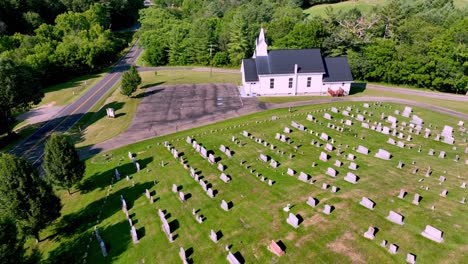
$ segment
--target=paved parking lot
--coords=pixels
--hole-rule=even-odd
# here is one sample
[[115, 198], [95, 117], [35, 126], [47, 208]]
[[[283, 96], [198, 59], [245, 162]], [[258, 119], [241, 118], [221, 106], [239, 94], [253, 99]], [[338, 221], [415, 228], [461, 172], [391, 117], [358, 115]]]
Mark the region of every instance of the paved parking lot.
[[88, 156], [99, 152], [108, 150], [156, 136], [160, 136], [203, 125], [221, 121], [226, 119], [259, 111], [264, 109], [263, 104], [252, 98], [240, 98], [238, 88], [233, 84], [226, 84], [193, 84], [162, 86], [147, 88], [146, 92], [128, 129], [118, 136], [104, 142], [97, 144], [86, 150], [84, 156]]

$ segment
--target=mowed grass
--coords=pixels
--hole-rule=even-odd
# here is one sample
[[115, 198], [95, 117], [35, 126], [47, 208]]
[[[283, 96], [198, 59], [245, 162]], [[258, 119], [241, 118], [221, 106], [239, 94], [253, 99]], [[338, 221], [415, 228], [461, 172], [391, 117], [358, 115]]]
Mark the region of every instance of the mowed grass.
[[[63, 203], [62, 218], [40, 235], [46, 239], [38, 245], [44, 261], [52, 263], [80, 262], [87, 251], [86, 263], [180, 263], [179, 248], [183, 247], [191, 252], [190, 257], [194, 263], [226, 263], [225, 245], [232, 245], [231, 252], [239, 252], [248, 263], [308, 263], [312, 260], [319, 263], [403, 263], [407, 253], [416, 254], [418, 263], [467, 263], [466, 247], [468, 240], [467, 206], [457, 202], [466, 196], [466, 190], [459, 187], [468, 178], [464, 150], [466, 145], [456, 127], [457, 119], [413, 107], [414, 113], [423, 118], [433, 134], [431, 140], [412, 133], [413, 141], [401, 140], [411, 147], [402, 149], [385, 143], [390, 136], [361, 128], [359, 121], [339, 132], [326, 126], [328, 122], [342, 127], [341, 119], [353, 119], [330, 111], [331, 106], [337, 107], [341, 111], [350, 106], [354, 115], [372, 112], [372, 116], [365, 115], [369, 122], [385, 122], [380, 119], [381, 113], [393, 114], [394, 110], [403, 110], [404, 105], [388, 104], [379, 105], [371, 103], [371, 108], [365, 110], [362, 103], [339, 103], [296, 107], [290, 114], [287, 108], [268, 111], [145, 141], [95, 156], [87, 160], [86, 176], [80, 185], [80, 190], [70, 196], [60, 191]], [[233, 178], [228, 185], [219, 179], [220, 172], [200, 156], [185, 140], [190, 136], [209, 150], [227, 167], [225, 173]], [[217, 193], [216, 198], [210, 199], [181, 163], [162, 145], [165, 140], [182, 155], [186, 165], [195, 168]], [[316, 133], [323, 132], [329, 134], [343, 153], [329, 152], [330, 159], [327, 163], [318, 159], [324, 143], [319, 147], [310, 145], [311, 140], [320, 141]], [[457, 149], [433, 139], [445, 124], [453, 126]], [[304, 124], [309, 131], [304, 132], [294, 129], [290, 135], [292, 145], [275, 140], [275, 133], [282, 133], [284, 126], [291, 127], [292, 121]], [[348, 153], [354, 154], [359, 167], [355, 174], [361, 178], [356, 185], [343, 181], [350, 163], [346, 158]], [[444, 243], [438, 244], [419, 235], [428, 224], [444, 231]], [[125, 198], [130, 216], [140, 237], [140, 243], [133, 245], [130, 235], [130, 227], [121, 208], [120, 195]], [[166, 211], [168, 220], [176, 237], [174, 243], [169, 243], [161, 228], [161, 222], [157, 213], [158, 208]], [[281, 210], [288, 203], [292, 204], [291, 213], [300, 214], [304, 220], [296, 230], [286, 223], [288, 213]], [[267, 246], [271, 240], [281, 240], [286, 247], [286, 254], [279, 258], [268, 251]], [[315, 180], [315, 184], [304, 183], [286, 174], [288, 168], [307, 173]], [[102, 257], [96, 238], [90, 240], [95, 225], [106, 244], [110, 256]], [[400, 226], [385, 219], [390, 209], [405, 215], [405, 226]], [[258, 160], [260, 152], [281, 163], [276, 170]], [[274, 150], [241, 135], [243, 130], [276, 146]], [[399, 248], [397, 255], [393, 255], [379, 245], [382, 240], [397, 244]], [[372, 211], [357, 204], [364, 195], [376, 202], [376, 208]], [[379, 230], [373, 242], [362, 236], [369, 226], [376, 226]], [[380, 147], [388, 151], [394, 156], [388, 161], [373, 157]], [[190, 198], [184, 203], [180, 202], [177, 194], [170, 190], [174, 183]], [[217, 245], [209, 239], [210, 229], [223, 233]], [[142, 169], [138, 173], [128, 157], [128, 152], [134, 153]], [[230, 159], [218, 150], [222, 143], [235, 153]], [[192, 214], [193, 208], [207, 218], [204, 223], [198, 224]], [[371, 154], [367, 156], [355, 152], [358, 144], [369, 148]], [[233, 203], [233, 208], [227, 213], [220, 208], [221, 200]], [[315, 209], [305, 203], [310, 195], [320, 200]], [[339, 187], [338, 193], [320, 189], [323, 183]], [[272, 187], [255, 176], [256, 172], [276, 182]], [[335, 209], [330, 216], [321, 213], [325, 204], [333, 205]], [[339, 173], [335, 179], [325, 174], [327, 167], [335, 168]], [[419, 206], [411, 204], [415, 192], [423, 197]], [[155, 203], [151, 205], [144, 194], [147, 188], [155, 198]], [[111, 184], [116, 167], [122, 175], [122, 179]], [[396, 198], [401, 188], [410, 193], [403, 199]], [[305, 120], [309, 112], [318, 119], [317, 123]], [[333, 116], [332, 122], [322, 118], [325, 111]], [[423, 177], [429, 165], [434, 173], [429, 177]], [[448, 154], [445, 159], [436, 157], [441, 150]], [[336, 158], [345, 164], [341, 167], [333, 166]], [[399, 159], [406, 165], [402, 169], [396, 169]], [[440, 185], [438, 180], [441, 174], [448, 180]], [[438, 195], [445, 188], [449, 195], [445, 198]], [[233, 136], [242, 142], [238, 145], [230, 141]], [[427, 154], [430, 148], [436, 151], [435, 157]], [[419, 168], [417, 175], [411, 174], [414, 166]], [[399, 122], [410, 120], [397, 115]], [[456, 154], [460, 155], [460, 162], [453, 161]], [[278, 117], [278, 121], [270, 121], [273, 115]], [[409, 135], [407, 127], [402, 133]]]
[[335, 12], [339, 11], [344, 12], [348, 11], [354, 8], [356, 8], [365, 14], [369, 14], [374, 8], [384, 4], [388, 2], [388, 0], [359, 0], [355, 1], [346, 1], [337, 3], [329, 4], [322, 4], [313, 6], [303, 11], [307, 14], [313, 16], [325, 17], [327, 13], [327, 9], [331, 8]]
[[[127, 129], [131, 122], [137, 110], [139, 103], [144, 96], [145, 88], [161, 85], [167, 85], [195, 83], [238, 83], [240, 80], [240, 74], [213, 72], [210, 77], [210, 72], [182, 70], [165, 70], [158, 71], [156, 76], [154, 71], [148, 72], [141, 72], [142, 83], [137, 91], [130, 98], [120, 94], [120, 82], [116, 83], [108, 97], [100, 103], [77, 124], [69, 133], [72, 134], [77, 147], [83, 147], [102, 142], [118, 135]], [[106, 108], [114, 108], [115, 112], [116, 118], [107, 118], [106, 113]]]
[[67, 82], [51, 86], [44, 89], [44, 97], [38, 106], [50, 104], [57, 106], [63, 106], [68, 104], [80, 97], [90, 88], [106, 75], [108, 71], [103, 71], [105, 72], [95, 74], [85, 75], [71, 80]]
[[[432, 105], [441, 107], [464, 113], [468, 112], [468, 106], [466, 102], [450, 100], [446, 100], [428, 97], [403, 94], [397, 92], [393, 92], [383, 91], [375, 89], [368, 88], [360, 92], [355, 93], [346, 97], [361, 97], [366, 96], [385, 97], [402, 99], [425, 103]], [[280, 96], [263, 96], [258, 98], [259, 101], [267, 103], [286, 103], [290, 102], [303, 101], [323, 99], [328, 97], [320, 96], [298, 96], [294, 97]]]

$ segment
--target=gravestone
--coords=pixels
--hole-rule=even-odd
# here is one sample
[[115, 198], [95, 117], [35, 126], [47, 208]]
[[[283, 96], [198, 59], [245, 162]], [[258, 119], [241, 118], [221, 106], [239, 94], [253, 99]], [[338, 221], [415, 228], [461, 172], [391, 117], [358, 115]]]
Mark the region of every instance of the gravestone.
[[228, 183], [230, 182], [231, 179], [232, 178], [227, 175], [223, 173], [220, 175], [220, 178], [223, 182]]
[[183, 263], [184, 264], [188, 264], [188, 261], [186, 255], [185, 249], [182, 247], [180, 247], [179, 253], [179, 257], [180, 257]]
[[267, 162], [268, 160], [268, 156], [264, 154], [260, 154], [260, 160], [264, 162]]
[[228, 210], [230, 209], [229, 206], [225, 200], [222, 200], [221, 204], [221, 208], [226, 211], [230, 211]]
[[328, 167], [326, 173], [328, 175], [332, 177], [336, 177], [336, 170], [332, 169], [334, 168]]
[[286, 221], [289, 224], [295, 228], [298, 228], [299, 223], [299, 219], [294, 214], [290, 213], [289, 214], [289, 215]]
[[460, 188], [461, 188], [465, 189], [466, 187], [466, 182], [462, 182], [461, 186], [460, 184]]
[[274, 167], [272, 168], [277, 168], [278, 166], [278, 162], [272, 159], [270, 162], [270, 166]]
[[403, 112], [402, 115], [403, 116], [409, 118], [409, 117], [412, 112], [412, 108], [410, 107], [405, 107]]
[[389, 252], [392, 254], [396, 254], [398, 250], [398, 246], [395, 244], [390, 244], [389, 247]]
[[268, 250], [277, 256], [280, 257], [285, 254], [285, 252], [276, 242], [272, 240], [270, 244], [267, 248]]
[[421, 201], [421, 197], [420, 195], [416, 193], [414, 196], [412, 203], [416, 205], [419, 205], [420, 199]]
[[294, 176], [295, 175], [295, 171], [293, 169], [289, 168], [288, 167], [287, 174], [290, 176]]
[[361, 145], [359, 145], [357, 149], [357, 152], [365, 155], [368, 155], [369, 151], [369, 150]]
[[441, 183], [445, 182], [446, 178], [444, 176], [440, 176], [439, 178], [439, 182]]
[[331, 192], [334, 193], [338, 192], [339, 188], [335, 186], [332, 186]]
[[185, 194], [183, 192], [179, 192], [179, 198], [181, 202], [185, 202]]
[[404, 220], [404, 216], [397, 213], [393, 211], [389, 211], [389, 215], [387, 217], [388, 220], [392, 222], [400, 225], [404, 225], [403, 218]]
[[404, 142], [400, 141], [397, 142], [397, 147], [404, 148], [405, 146]]
[[421, 234], [421, 235], [429, 239], [438, 243], [442, 243], [444, 241], [442, 237], [443, 236], [443, 232], [427, 224], [425, 229]]
[[140, 164], [137, 162], [135, 162], [135, 164], [137, 172], [141, 171], [140, 170]]
[[330, 205], [326, 204], [325, 205], [323, 210], [323, 214], [324, 213], [328, 215], [331, 214], [332, 208]]
[[173, 184], [172, 187], [172, 192], [177, 193], [178, 191], [178, 186], [175, 184]]
[[404, 198], [406, 195], [407, 194], [405, 190], [403, 189], [401, 189], [399, 194], [398, 197], [398, 198], [403, 199], [404, 199]]
[[415, 264], [416, 262], [416, 255], [415, 255], [411, 253], [407, 253], [406, 258], [406, 262], [410, 264]]
[[440, 196], [445, 197], [447, 196], [448, 192], [445, 188], [440, 194]]
[[326, 133], [322, 132], [320, 138], [320, 139], [324, 141], [328, 141], [329, 139], [329, 137]]
[[437, 157], [441, 158], [445, 158], [445, 154], [446, 156], [445, 151], [440, 151], [439, 156]]
[[219, 151], [225, 152], [226, 151], [226, 147], [223, 145], [221, 145], [219, 149], [221, 150]]
[[361, 201], [359, 203], [363, 206], [371, 210], [373, 210], [375, 206], [375, 202], [374, 202], [368, 198], [366, 197], [362, 197]]
[[402, 161], [399, 161], [398, 165], [397, 166], [398, 169], [402, 169], [403, 165], [404, 165]]
[[212, 189], [213, 188], [208, 188], [206, 192], [207, 194], [210, 198], [214, 198], [214, 193]]
[[353, 122], [352, 124], [352, 121], [347, 119], [346, 121], [345, 119], [345, 125], [350, 126], [352, 126]]
[[334, 147], [329, 143], [326, 143], [325, 148], [325, 150], [329, 151], [333, 151]]
[[115, 112], [113, 108], [106, 108], [106, 111], [107, 117], [114, 118], [115, 118]]
[[217, 167], [219, 171], [223, 172], [224, 170], [224, 165], [223, 165], [219, 163]]
[[284, 128], [284, 133], [291, 133], [291, 129], [287, 127]]
[[357, 164], [353, 162], [352, 161], [348, 167], [349, 169], [353, 170], [357, 170]]
[[369, 226], [368, 230], [365, 232], [363, 236], [366, 238], [371, 239], [369, 240], [373, 240], [375, 237], [375, 228], [371, 226]]
[[316, 207], [317, 203], [318, 205], [318, 200], [314, 198], [309, 196], [307, 202], [306, 202], [309, 206], [314, 207]]
[[300, 172], [300, 174], [298, 178], [300, 180], [304, 182], [308, 182], [310, 178], [311, 177], [307, 174], [303, 172]]
[[306, 119], [309, 121], [314, 121], [315, 120], [315, 116], [314, 118], [313, 116], [309, 114], [309, 116], [308, 114]]
[[375, 157], [385, 160], [389, 160], [391, 158], [391, 154], [387, 151], [382, 149], [379, 149], [377, 153], [376, 152]]
[[327, 160], [328, 162], [328, 156], [325, 152], [321, 152], [320, 155], [319, 159], [322, 161], [326, 162]]
[[328, 188], [328, 184], [327, 183], [323, 183], [322, 185], [322, 189], [325, 190]]
[[331, 120], [332, 118], [332, 116], [328, 113], [324, 113], [323, 117], [328, 120]]
[[347, 172], [347, 174], [344, 178], [344, 180], [348, 182], [353, 184], [357, 184], [357, 183], [359, 179], [359, 177], [354, 174], [350, 172]]
[[387, 142], [388, 144], [395, 145], [396, 143], [394, 139], [392, 138], [388, 138]]
[[347, 155], [347, 160], [354, 161], [355, 157], [355, 155], [350, 153]]
[[218, 243], [218, 237], [216, 233], [217, 232], [213, 232], [215, 231], [211, 229], [210, 233], [210, 237], [209, 235], [210, 239], [215, 243]]
[[339, 167], [341, 167], [342, 166], [342, 162], [338, 160], [336, 160], [334, 164], [334, 166]]
[[208, 161], [212, 164], [216, 163], [215, 158], [213, 154], [209, 154], [208, 159]]
[[131, 235], [133, 243], [136, 244], [139, 242], [136, 230], [134, 226], [132, 226], [131, 229]]

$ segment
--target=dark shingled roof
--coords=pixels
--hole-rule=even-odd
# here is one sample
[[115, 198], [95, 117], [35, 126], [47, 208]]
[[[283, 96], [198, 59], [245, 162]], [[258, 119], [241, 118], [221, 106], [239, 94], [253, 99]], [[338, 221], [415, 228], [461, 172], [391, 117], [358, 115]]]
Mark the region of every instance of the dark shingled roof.
[[324, 60], [325, 65], [326, 69], [326, 73], [323, 77], [323, 82], [344, 82], [353, 81], [353, 79], [351, 71], [348, 63], [346, 57], [328, 57], [324, 58]]
[[243, 59], [244, 68], [245, 80], [247, 82], [256, 82], [259, 80], [258, 77], [256, 64], [256, 60], [254, 59]]
[[298, 63], [298, 73], [316, 73], [325, 72], [322, 57], [319, 49], [289, 49], [287, 50], [272, 50], [268, 52], [268, 59], [270, 71], [269, 74], [287, 74], [294, 73], [294, 65]]

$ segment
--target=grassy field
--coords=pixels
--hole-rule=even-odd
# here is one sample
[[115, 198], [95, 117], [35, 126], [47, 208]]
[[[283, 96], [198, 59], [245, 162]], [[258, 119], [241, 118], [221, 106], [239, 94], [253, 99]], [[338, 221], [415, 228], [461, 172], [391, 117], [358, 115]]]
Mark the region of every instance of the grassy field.
[[[420, 96], [410, 96], [405, 94], [401, 94], [396, 92], [390, 92], [377, 90], [368, 88], [360, 92], [353, 94], [349, 95], [349, 97], [375, 96], [378, 97], [387, 97], [404, 99], [431, 104], [437, 106], [442, 107], [463, 113], [468, 111], [468, 107], [465, 102], [456, 101], [450, 100], [445, 100]], [[284, 103], [298, 101], [303, 101], [319, 99], [323, 99], [323, 96], [308, 96], [286, 97], [281, 96], [267, 97], [263, 96], [258, 98], [259, 101], [269, 103]]]
[[[111, 95], [104, 101], [100, 103], [77, 124], [70, 132], [73, 136], [77, 147], [82, 147], [102, 142], [116, 136], [127, 129], [131, 122], [137, 110], [141, 97], [146, 88], [159, 85], [187, 84], [188, 83], [240, 83], [240, 74], [222, 73], [214, 72], [210, 78], [210, 72], [179, 70], [171, 70], [169, 71], [158, 71], [156, 76], [154, 72], [144, 72], [140, 73], [142, 80], [141, 88], [131, 98], [121, 95], [119, 89], [120, 81], [113, 87]], [[114, 108], [116, 116], [115, 120], [106, 117], [106, 108]]]
[[316, 16], [325, 17], [327, 8], [331, 8], [335, 12], [340, 11], [344, 12], [356, 8], [365, 14], [371, 12], [373, 8], [377, 7], [380, 5], [385, 4], [388, 0], [359, 0], [357, 1], [347, 1], [338, 3], [330, 4], [326, 4], [316, 5], [304, 11], [307, 15], [308, 14], [312, 16]]
[[[307, 263], [312, 259], [318, 263], [403, 263], [407, 253], [415, 253], [419, 263], [467, 263], [466, 247], [468, 240], [467, 206], [457, 202], [466, 195], [466, 189], [458, 188], [463, 181], [467, 181], [464, 149], [467, 145], [458, 131], [454, 133], [457, 149], [433, 139], [445, 124], [456, 127], [458, 119], [415, 108], [414, 113], [426, 120], [425, 126], [432, 130], [432, 140], [415, 134], [412, 141], [403, 141], [412, 148], [401, 148], [385, 143], [390, 136], [361, 128], [359, 121], [350, 127], [343, 125], [339, 120], [352, 118], [330, 112], [330, 107], [335, 106], [341, 111], [348, 106], [353, 108], [352, 114], [362, 113], [369, 122], [380, 122], [381, 113], [392, 114], [397, 109], [402, 111], [405, 106], [393, 104], [372, 105], [369, 109], [363, 108], [363, 103], [336, 103], [295, 108], [292, 114], [286, 109], [276, 109], [142, 142], [93, 157], [86, 161], [87, 166], [86, 175], [77, 192], [70, 196], [60, 191], [63, 203], [62, 218], [41, 234], [42, 241], [38, 246], [45, 263], [82, 262], [86, 252], [86, 263], [179, 263], [179, 246], [186, 249], [194, 263], [226, 263], [225, 245], [232, 245], [231, 251], [240, 253], [247, 263]], [[226, 184], [219, 179], [220, 172], [199, 155], [185, 140], [189, 135], [220, 159], [232, 181]], [[216, 198], [210, 199], [180, 162], [162, 145], [167, 140], [182, 156], [186, 165], [195, 168], [217, 193]], [[311, 140], [320, 141], [315, 133], [325, 132], [335, 140], [333, 145], [345, 153], [329, 152], [331, 158], [327, 163], [317, 158], [325, 146], [318, 147], [310, 144]], [[355, 186], [343, 180], [350, 162], [346, 158], [348, 153], [354, 153], [357, 158], [359, 182]], [[282, 133], [284, 126], [291, 126], [291, 120], [303, 124], [309, 129], [306, 133], [295, 129], [289, 135], [293, 144], [283, 143], [275, 139], [275, 133]], [[431, 225], [444, 231], [444, 243], [438, 244], [420, 236], [426, 225]], [[120, 194], [125, 198], [130, 216], [140, 237], [139, 244], [133, 244], [130, 235], [130, 227], [121, 209]], [[157, 213], [158, 208], [165, 210], [176, 239], [170, 244], [161, 229], [161, 222]], [[287, 213], [281, 209], [288, 203], [292, 205], [291, 212], [304, 218], [297, 230], [286, 223]], [[279, 258], [268, 252], [267, 247], [271, 240], [281, 240], [286, 247], [286, 254]], [[308, 173], [315, 180], [315, 184], [304, 183], [286, 174], [287, 168]], [[103, 258], [95, 238], [89, 241], [96, 225], [108, 249], [109, 256]], [[394, 210], [405, 216], [405, 226], [400, 226], [386, 220], [389, 210]], [[278, 169], [271, 168], [258, 159], [260, 153], [264, 153], [280, 163]], [[276, 146], [274, 150], [241, 135], [243, 130]], [[382, 240], [397, 244], [399, 248], [397, 255], [393, 255], [379, 245]], [[173, 183], [181, 187], [180, 191], [191, 196], [183, 204], [171, 190]], [[376, 159], [374, 155], [380, 147], [394, 155], [390, 161]], [[364, 195], [377, 203], [372, 212], [358, 204]], [[373, 242], [361, 236], [371, 225], [379, 229]], [[210, 229], [223, 232], [217, 245], [209, 239]], [[128, 151], [134, 153], [142, 169], [139, 173], [127, 156]], [[230, 159], [218, 150], [222, 143], [235, 153]], [[371, 153], [367, 156], [353, 151], [359, 144], [368, 147]], [[309, 195], [317, 198], [320, 204], [314, 209], [305, 203]], [[340, 188], [337, 193], [320, 189], [323, 182]], [[232, 209], [226, 213], [220, 207], [221, 200], [234, 203]], [[207, 219], [201, 224], [197, 223], [192, 213], [193, 208]], [[336, 178], [324, 175], [328, 166], [340, 172]], [[333, 205], [335, 209], [329, 216], [321, 213], [325, 204]], [[256, 172], [276, 182], [271, 186], [256, 177]], [[423, 197], [419, 206], [411, 204], [415, 192]], [[339, 132], [326, 126], [327, 122], [344, 127], [344, 132]], [[112, 181], [115, 167], [121, 172], [122, 180]], [[144, 194], [147, 188], [156, 199], [152, 205]], [[410, 193], [402, 200], [396, 197], [401, 188]], [[333, 114], [333, 122], [322, 118], [324, 111]], [[309, 112], [318, 119], [317, 123], [305, 120]], [[433, 172], [431, 177], [423, 177], [429, 165]], [[446, 159], [436, 157], [440, 151], [447, 151]], [[336, 159], [345, 163], [341, 168], [333, 165]], [[396, 169], [399, 159], [405, 163], [403, 169]], [[440, 185], [438, 180], [441, 174], [448, 180]], [[449, 195], [445, 198], [438, 195], [445, 188]], [[230, 141], [233, 136], [241, 140], [241, 145]], [[427, 155], [430, 148], [436, 150], [436, 156]], [[417, 175], [411, 174], [414, 166], [419, 168]], [[456, 154], [460, 155], [460, 163], [453, 160]], [[397, 115], [400, 122], [409, 120]], [[280, 119], [271, 122], [273, 114]], [[372, 118], [363, 112], [373, 112]], [[418, 146], [422, 146], [422, 152], [418, 153]], [[402, 133], [409, 134], [407, 127]], [[312, 168], [312, 161], [318, 165]]]
[[[373, 10], [373, 8], [380, 6], [390, 1], [386, 0], [358, 0], [354, 1], [347, 1], [338, 3], [330, 4], [326, 4], [316, 5], [305, 10], [304, 13], [314, 16], [325, 17], [327, 8], [331, 8], [335, 12], [340, 11], [345, 12], [354, 8], [358, 9], [365, 14], [367, 14]], [[468, 0], [454, 0], [454, 5], [459, 8], [464, 8], [468, 6]]]

